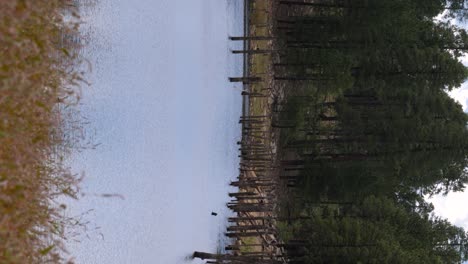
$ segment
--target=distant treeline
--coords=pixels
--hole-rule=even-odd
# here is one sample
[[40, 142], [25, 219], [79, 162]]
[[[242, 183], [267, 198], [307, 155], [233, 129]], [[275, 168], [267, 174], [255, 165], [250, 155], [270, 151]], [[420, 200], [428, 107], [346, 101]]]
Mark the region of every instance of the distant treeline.
[[279, 1], [283, 16], [276, 17], [279, 62], [275, 64], [275, 79], [285, 83], [286, 99], [275, 107], [277, 114], [272, 126], [281, 128], [282, 177], [293, 194], [289, 201], [288, 241], [285, 241], [291, 263], [459, 263], [468, 259], [468, 235], [464, 230], [433, 214], [433, 206], [425, 201], [425, 196], [464, 190], [467, 180], [468, 118], [461, 106], [446, 93], [460, 86], [468, 76], [467, 68], [460, 62], [468, 47], [468, 33], [452, 23], [467, 18], [465, 1], [419, 0], [326, 0], [320, 1]]

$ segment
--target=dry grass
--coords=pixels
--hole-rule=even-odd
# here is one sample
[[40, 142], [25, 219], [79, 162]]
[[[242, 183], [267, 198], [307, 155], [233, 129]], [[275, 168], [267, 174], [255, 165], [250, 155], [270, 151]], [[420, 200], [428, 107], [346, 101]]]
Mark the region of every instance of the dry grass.
[[[268, 95], [265, 97], [250, 97], [249, 102], [249, 115], [254, 116], [269, 116], [271, 113], [271, 95], [272, 91], [269, 89], [273, 87], [272, 66], [273, 59], [271, 54], [268, 53], [264, 54], [251, 54], [248, 56], [249, 64], [249, 71], [248, 76], [252, 76], [261, 77], [261, 81], [249, 84], [250, 92]], [[271, 36], [271, 4], [267, 1], [252, 1], [249, 17], [249, 31], [251, 36]], [[240, 239], [240, 252], [245, 254], [264, 251], [265, 252], [274, 252], [274, 247], [268, 246], [270, 240], [274, 240], [271, 235], [259, 235], [252, 237], [245, 237]], [[250, 40], [248, 49], [253, 50], [272, 50], [272, 40]], [[261, 188], [252, 188], [242, 187], [241, 191], [258, 193], [267, 196]], [[252, 212], [242, 216], [258, 217], [270, 215], [269, 213], [261, 212]], [[266, 118], [262, 126], [264, 131], [269, 131], [271, 127], [270, 122], [270, 118]], [[271, 136], [269, 132], [251, 132], [253, 136], [266, 136], [268, 139]], [[252, 220], [243, 224], [256, 225], [264, 225], [265, 223], [261, 220]], [[267, 139], [257, 140], [266, 146], [270, 146], [270, 140]], [[257, 178], [256, 174], [253, 172], [246, 174], [250, 178]], [[245, 200], [244, 202], [252, 203], [257, 201], [251, 200]]]
[[[269, 88], [271, 76], [267, 76], [271, 73], [272, 55], [270, 54], [256, 54], [250, 56], [250, 75], [262, 77], [263, 82], [254, 83], [250, 85], [251, 91], [258, 93], [265, 93], [265, 89]], [[253, 8], [250, 14], [250, 29], [251, 35], [260, 36], [267, 36], [271, 35], [268, 27], [271, 17], [267, 12], [268, 6], [268, 1], [253, 1]], [[268, 100], [267, 98], [260, 98], [251, 98], [251, 108], [250, 115], [263, 115], [267, 114]], [[250, 43], [250, 48], [253, 49], [267, 50], [272, 49], [271, 45], [271, 41], [260, 41], [252, 40]]]
[[77, 191], [77, 179], [64, 168], [61, 161], [74, 143], [68, 134], [73, 126], [65, 126], [59, 109], [72, 104], [77, 98], [78, 84], [81, 80], [80, 75], [76, 70], [77, 61], [72, 47], [62, 40], [64, 35], [71, 36], [77, 32], [74, 24], [64, 22], [63, 13], [72, 11], [68, 0], [0, 0], [0, 263], [55, 263], [66, 262], [62, 257], [64, 250], [61, 243], [65, 237], [66, 227], [73, 224], [73, 220], [63, 217], [62, 212], [65, 206], [54, 203], [55, 198], [61, 195], [76, 196]]
[[251, 237], [246, 237], [241, 239], [240, 252], [243, 253], [257, 252], [260, 250], [254, 248], [256, 247], [251, 245], [258, 243], [258, 239]]

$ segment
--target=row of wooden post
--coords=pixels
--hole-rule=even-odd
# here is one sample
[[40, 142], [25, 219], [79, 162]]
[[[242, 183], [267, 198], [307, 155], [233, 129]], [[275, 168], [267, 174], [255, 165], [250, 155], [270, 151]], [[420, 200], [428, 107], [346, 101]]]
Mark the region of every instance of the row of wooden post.
[[[211, 264], [283, 264], [284, 262], [275, 249], [282, 246], [278, 243], [275, 221], [278, 219], [275, 215], [276, 196], [275, 198], [276, 183], [270, 172], [274, 169], [274, 156], [269, 145], [271, 136], [269, 125], [270, 115], [251, 115], [245, 112], [238, 121], [242, 126], [242, 139], [238, 142], [239, 148], [240, 165], [238, 178], [231, 182], [231, 186], [238, 187], [237, 191], [229, 193], [231, 200], [227, 205], [236, 215], [228, 218], [228, 225], [225, 234], [233, 243], [225, 246], [226, 253], [220, 254], [214, 254], [202, 252], [194, 252], [193, 257], [205, 260]], [[229, 82], [240, 82], [244, 84], [244, 88], [241, 94], [249, 99], [258, 98], [268, 98], [272, 89], [266, 88], [259, 91], [253, 91], [248, 87], [252, 84], [263, 82], [264, 78], [257, 76], [249, 76], [247, 71], [246, 76], [229, 78]], [[246, 33], [246, 36], [230, 37], [232, 41], [266, 41], [275, 39], [269, 36], [252, 36]], [[246, 56], [264, 53], [262, 50], [256, 51], [234, 51], [233, 53], [242, 54]], [[259, 239], [243, 239], [253, 237]], [[249, 247], [248, 251], [242, 250]], [[249, 44], [245, 49], [249, 50]]]

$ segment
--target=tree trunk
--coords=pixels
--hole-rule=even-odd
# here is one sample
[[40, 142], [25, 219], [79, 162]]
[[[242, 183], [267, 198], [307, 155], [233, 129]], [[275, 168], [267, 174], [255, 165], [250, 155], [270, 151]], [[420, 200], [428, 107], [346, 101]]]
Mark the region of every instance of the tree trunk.
[[276, 39], [276, 37], [270, 36], [242, 36], [234, 37], [232, 36], [228, 38], [234, 41], [251, 40], [272, 40]]

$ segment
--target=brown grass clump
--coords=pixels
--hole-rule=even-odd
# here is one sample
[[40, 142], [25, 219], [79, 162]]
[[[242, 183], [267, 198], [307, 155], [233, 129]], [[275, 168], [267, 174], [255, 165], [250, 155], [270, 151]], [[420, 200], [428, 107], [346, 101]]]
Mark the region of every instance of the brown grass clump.
[[55, 263], [66, 262], [63, 258], [64, 249], [61, 243], [66, 237], [65, 233], [66, 227], [73, 224], [74, 221], [63, 216], [64, 205], [57, 204], [56, 198], [61, 195], [76, 197], [78, 189], [77, 180], [62, 164], [63, 157], [74, 146], [68, 135], [71, 126], [64, 125], [64, 119], [59, 110], [74, 103], [78, 96], [78, 85], [82, 80], [78, 71], [75, 45], [70, 41], [77, 31], [77, 23], [65, 22], [64, 14], [72, 18], [78, 18], [73, 13], [72, 1], [64, 0], [0, 0], [0, 263]]

